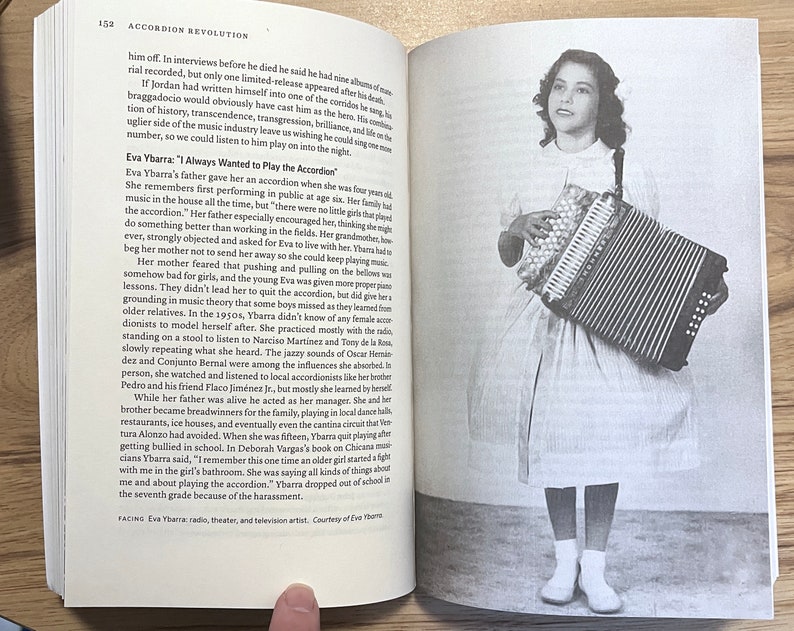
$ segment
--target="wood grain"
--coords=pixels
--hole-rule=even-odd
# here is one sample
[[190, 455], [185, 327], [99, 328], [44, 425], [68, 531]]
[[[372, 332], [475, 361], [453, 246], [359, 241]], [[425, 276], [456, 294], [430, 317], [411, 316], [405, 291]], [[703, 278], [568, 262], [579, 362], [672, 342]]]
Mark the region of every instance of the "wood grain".
[[[794, 200], [794, 138], [794, 37], [794, 3], [774, 0], [701, 0], [696, 6], [687, 0], [558, 0], [554, 1], [419, 0], [391, 1], [318, 0], [300, 3], [363, 20], [393, 33], [410, 48], [441, 34], [483, 25], [520, 20], [604, 16], [738, 16], [759, 18], [764, 116], [765, 189], [768, 247], [769, 304], [781, 576], [776, 586], [776, 620], [768, 621], [578, 620], [487, 612], [439, 602], [420, 593], [384, 604], [324, 611], [324, 629], [524, 629], [530, 627], [553, 629], [739, 630], [794, 629], [794, 363], [794, 271], [791, 239], [794, 217], [789, 208]], [[67, 610], [45, 585], [38, 444], [32, 102], [32, 19], [51, 4], [51, 0], [15, 0], [0, 17], [0, 286], [4, 295], [0, 303], [0, 607], [0, 613], [43, 631], [47, 629], [216, 629], [265, 629], [268, 612], [205, 610]]]

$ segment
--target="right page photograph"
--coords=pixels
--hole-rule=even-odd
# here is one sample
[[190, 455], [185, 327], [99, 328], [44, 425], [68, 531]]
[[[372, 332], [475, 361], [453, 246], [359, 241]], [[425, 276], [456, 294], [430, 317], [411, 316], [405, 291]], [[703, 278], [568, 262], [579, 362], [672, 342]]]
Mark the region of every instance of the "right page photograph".
[[725, 19], [619, 19], [538, 22], [483, 28], [437, 39], [410, 52], [411, 212], [417, 563], [418, 585], [430, 595], [469, 606], [555, 615], [613, 615], [639, 617], [771, 618], [777, 565], [767, 324], [759, 63], [756, 21]]

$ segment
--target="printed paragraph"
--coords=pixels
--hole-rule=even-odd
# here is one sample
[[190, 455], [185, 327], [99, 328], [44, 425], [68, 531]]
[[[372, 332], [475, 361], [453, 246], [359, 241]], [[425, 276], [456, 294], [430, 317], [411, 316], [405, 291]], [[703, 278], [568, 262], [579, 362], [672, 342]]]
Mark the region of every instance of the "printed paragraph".
[[389, 102], [393, 94], [388, 88], [365, 78], [343, 76], [320, 68], [289, 67], [276, 63], [246, 60], [187, 58], [176, 55], [158, 54], [151, 55], [130, 51], [128, 72], [131, 79], [127, 95], [127, 138], [263, 148], [273, 151], [297, 150], [340, 157], [351, 156], [355, 150], [391, 153], [393, 138], [392, 116]]

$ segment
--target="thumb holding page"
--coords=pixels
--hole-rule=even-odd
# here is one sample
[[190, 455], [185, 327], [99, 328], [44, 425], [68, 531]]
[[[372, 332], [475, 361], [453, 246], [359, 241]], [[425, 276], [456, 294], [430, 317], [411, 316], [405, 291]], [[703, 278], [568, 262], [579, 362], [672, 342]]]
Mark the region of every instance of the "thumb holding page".
[[293, 584], [284, 591], [276, 602], [268, 631], [320, 631], [320, 618], [319, 607], [312, 589], [304, 584]]

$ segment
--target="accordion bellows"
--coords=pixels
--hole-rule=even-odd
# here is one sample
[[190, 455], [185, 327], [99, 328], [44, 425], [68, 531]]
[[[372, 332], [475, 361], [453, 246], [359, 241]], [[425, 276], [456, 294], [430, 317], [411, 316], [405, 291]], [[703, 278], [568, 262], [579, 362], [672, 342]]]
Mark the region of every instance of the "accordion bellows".
[[726, 258], [675, 232], [608, 192], [599, 194], [568, 184], [552, 208], [558, 215], [548, 236], [527, 251], [517, 273], [548, 307], [560, 315], [578, 323], [642, 361], [677, 371], [687, 363], [687, 355], [706, 315], [707, 308], [727, 269]]

